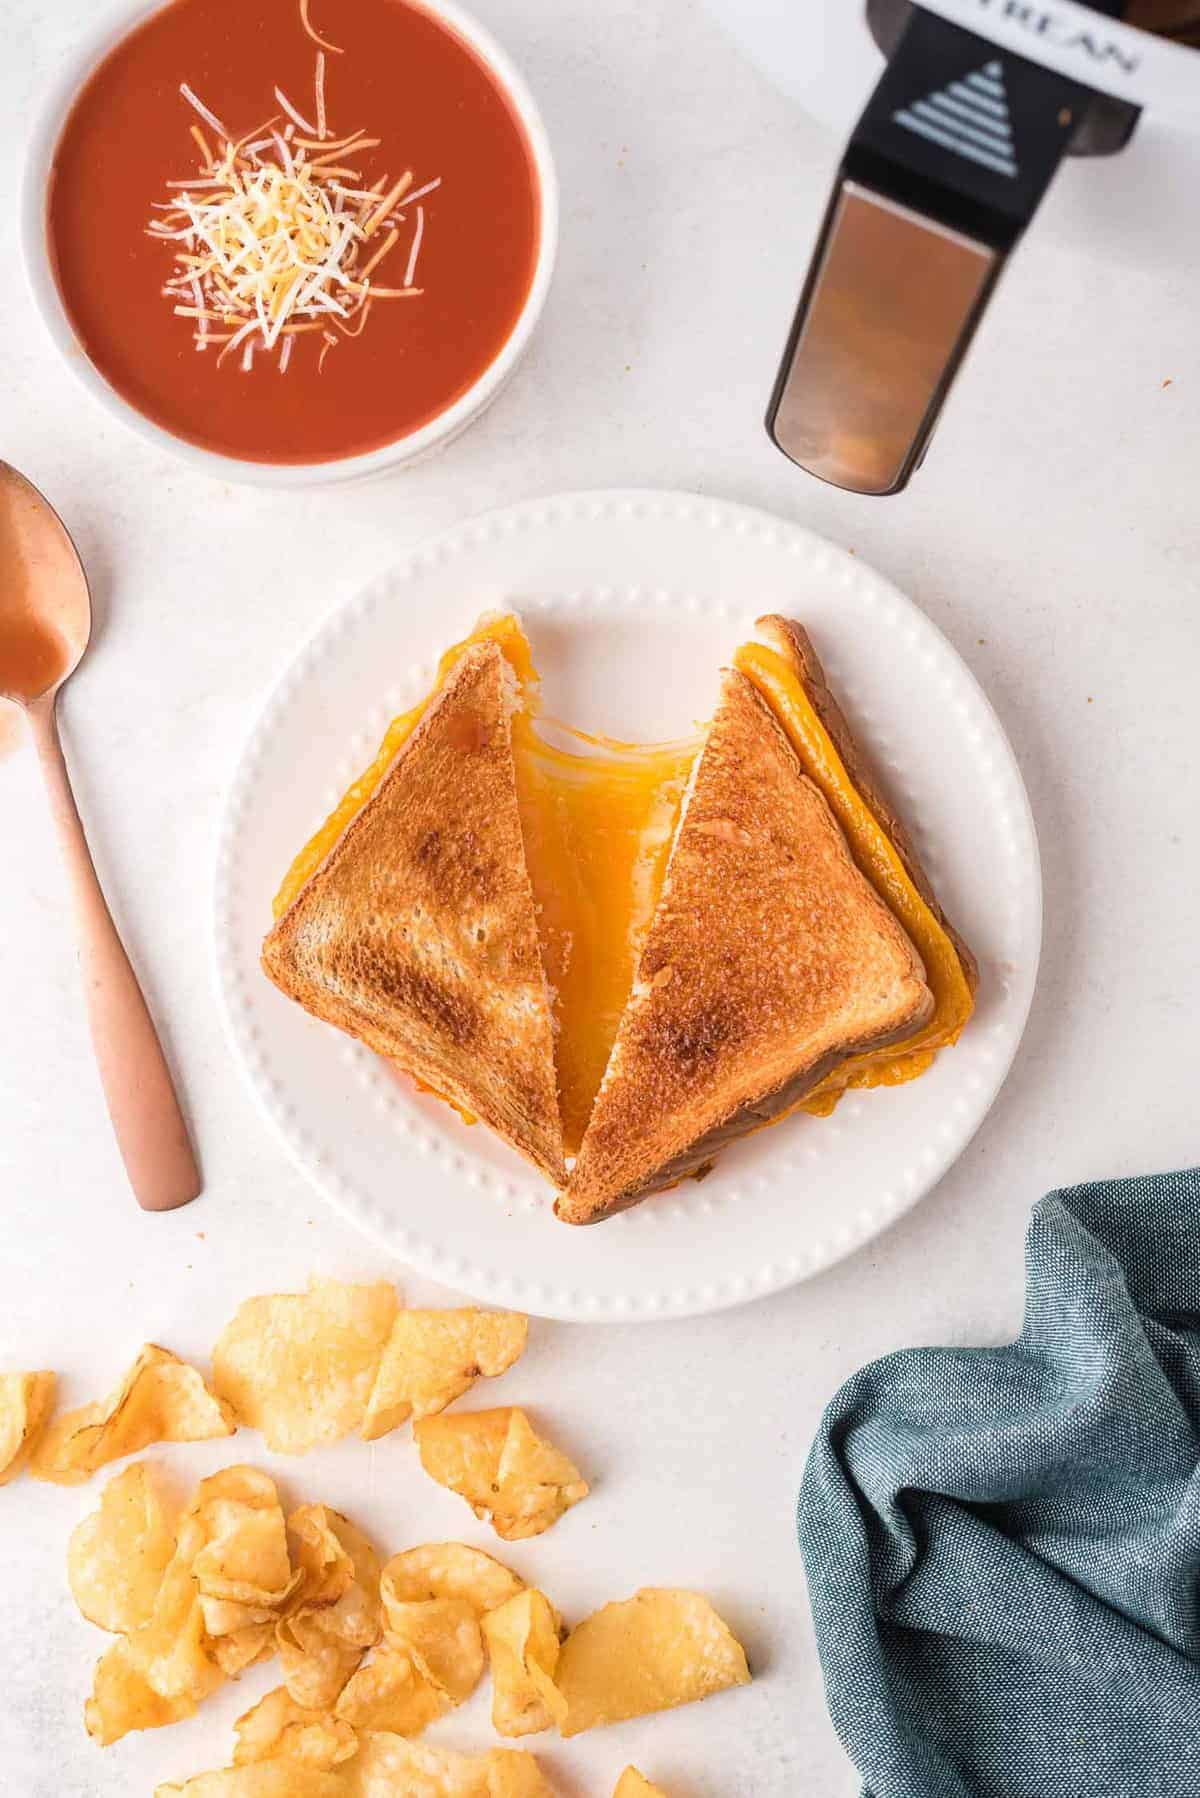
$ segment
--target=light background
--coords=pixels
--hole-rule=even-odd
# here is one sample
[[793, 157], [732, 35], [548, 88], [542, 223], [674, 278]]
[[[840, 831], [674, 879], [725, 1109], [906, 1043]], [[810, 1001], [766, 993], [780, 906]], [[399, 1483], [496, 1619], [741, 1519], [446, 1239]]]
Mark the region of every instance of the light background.
[[[1025, 1045], [990, 1120], [939, 1189], [892, 1233], [829, 1275], [783, 1296], [708, 1320], [617, 1330], [535, 1325], [530, 1355], [494, 1396], [527, 1401], [595, 1477], [595, 1496], [556, 1531], [512, 1556], [572, 1614], [648, 1582], [707, 1587], [743, 1634], [760, 1678], [748, 1692], [546, 1752], [563, 1798], [605, 1798], [631, 1758], [677, 1798], [848, 1798], [857, 1785], [827, 1721], [793, 1532], [793, 1497], [822, 1404], [863, 1359], [906, 1343], [1000, 1341], [1020, 1323], [1022, 1229], [1031, 1200], [1052, 1184], [1195, 1159], [1198, 616], [1197, 235], [1156, 238], [1154, 190], [1134, 240], [1093, 251], [1080, 221], [1102, 216], [1110, 168], [1066, 166], [1009, 272], [923, 471], [901, 499], [863, 501], [817, 486], [771, 450], [758, 423], [838, 150], [777, 95], [690, 0], [476, 0], [539, 94], [560, 167], [564, 205], [561, 268], [531, 357], [491, 413], [442, 458], [371, 487], [292, 496], [216, 485], [144, 450], [82, 395], [46, 343], [19, 280], [14, 226], [19, 154], [35, 97], [94, 10], [83, 0], [0, 0], [0, 263], [7, 274], [0, 335], [0, 451], [47, 490], [76, 534], [95, 586], [95, 645], [64, 706], [69, 752], [101, 870], [175, 1056], [204, 1152], [207, 1196], [175, 1217], [143, 1218], [127, 1197], [97, 1092], [76, 988], [65, 895], [31, 756], [18, 747], [0, 767], [0, 1365], [59, 1367], [68, 1403], [105, 1390], [147, 1337], [202, 1358], [237, 1298], [323, 1273], [378, 1276], [381, 1259], [324, 1211], [260, 1121], [223, 1042], [210, 973], [210, 884], [220, 800], [258, 700], [293, 647], [335, 605], [421, 536], [479, 509], [558, 488], [646, 484], [732, 497], [779, 510], [852, 547], [911, 593], [966, 656], [999, 710], [1020, 757], [1040, 831], [1047, 892], [1044, 966]], [[96, 1493], [15, 1485], [0, 1494], [0, 1786], [25, 1798], [123, 1798], [228, 1759], [230, 1720], [271, 1680], [263, 1669], [182, 1725], [99, 1752], [85, 1738], [79, 1711], [103, 1639], [75, 1616], [62, 1576], [66, 1535]], [[405, 1441], [331, 1451], [281, 1468], [290, 1492], [345, 1507], [393, 1548], [446, 1534], [488, 1544], [461, 1504], [423, 1479]], [[271, 1465], [252, 1438], [172, 1453], [189, 1478], [238, 1454]], [[482, 1704], [437, 1732], [467, 1747], [489, 1741]], [[411, 1300], [448, 1297], [410, 1280]]]

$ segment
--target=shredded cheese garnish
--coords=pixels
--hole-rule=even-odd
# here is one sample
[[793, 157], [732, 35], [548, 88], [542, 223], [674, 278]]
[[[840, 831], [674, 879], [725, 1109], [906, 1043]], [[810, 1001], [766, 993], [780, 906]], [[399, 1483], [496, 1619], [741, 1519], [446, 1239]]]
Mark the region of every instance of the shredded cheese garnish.
[[[326, 121], [325, 50], [341, 53], [311, 29], [305, 0], [299, 0], [302, 25], [317, 44], [313, 124], [278, 86], [273, 93], [282, 111], [237, 140], [185, 81], [179, 92], [217, 137], [215, 150], [199, 125], [188, 127], [200, 157], [195, 176], [165, 182], [170, 198], [155, 204], [147, 233], [174, 246], [175, 268], [162, 289], [177, 315], [193, 322], [193, 343], [200, 352], [219, 344], [218, 365], [240, 347], [242, 371], [250, 372], [256, 352], [276, 352], [279, 373], [287, 372], [296, 335], [319, 334], [318, 371], [341, 338], [360, 336], [375, 301], [419, 297], [414, 277], [425, 229], [425, 209], [418, 204], [410, 231], [400, 207], [438, 188], [440, 177], [412, 190], [412, 170], [391, 181], [386, 174], [365, 185], [358, 163], [381, 142], [360, 130], [336, 137]], [[409, 242], [405, 272], [401, 285], [378, 284], [374, 274], [406, 236]]]
[[275, 98], [288, 116], [300, 130], [310, 135], [322, 136], [321, 126], [312, 124], [300, 114], [280, 88], [276, 86], [274, 90]]
[[186, 82], [180, 84], [180, 91], [184, 97], [220, 137], [228, 139], [229, 134], [221, 122], [199, 99]]
[[404, 285], [407, 287], [412, 285], [414, 278], [424, 230], [424, 207], [417, 204], [416, 211], [416, 223], [404, 277]]
[[343, 54], [342, 48], [333, 44], [319, 34], [311, 24], [309, 16], [309, 0], [299, 0], [299, 10], [301, 23], [305, 32], [318, 46], [335, 54]]
[[316, 58], [316, 65], [314, 85], [315, 95], [315, 113], [316, 119], [315, 134], [317, 138], [322, 140], [326, 137], [327, 131], [325, 96], [325, 52], [318, 50]]

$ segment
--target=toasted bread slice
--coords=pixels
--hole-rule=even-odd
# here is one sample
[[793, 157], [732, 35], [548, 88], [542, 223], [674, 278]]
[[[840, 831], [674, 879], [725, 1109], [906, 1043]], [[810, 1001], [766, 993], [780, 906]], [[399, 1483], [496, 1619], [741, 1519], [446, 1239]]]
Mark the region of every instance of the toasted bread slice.
[[722, 1146], [791, 1108], [839, 1060], [863, 1048], [902, 1039], [921, 1026], [934, 1007], [920, 958], [900, 926], [856, 867], [824, 797], [808, 779], [776, 718], [745, 676], [733, 669], [724, 676], [722, 699], [695, 771], [657, 910], [642, 952], [634, 987], [573, 1172], [556, 1208], [561, 1219], [578, 1224], [596, 1221], [700, 1169]]
[[551, 1010], [522, 838], [511, 741], [512, 673], [497, 642], [487, 640], [468, 648], [377, 788], [267, 937], [261, 963], [274, 984], [315, 1016], [348, 1032], [499, 1133], [557, 1184], [565, 1178], [555, 1072]]
[[786, 657], [833, 744], [850, 780], [896, 852], [916, 890], [952, 942], [971, 994], [978, 987], [978, 965], [975, 955], [946, 916], [904, 824], [884, 796], [873, 771], [826, 680], [823, 667], [807, 631], [796, 622], [772, 613], [757, 620], [759, 635]]

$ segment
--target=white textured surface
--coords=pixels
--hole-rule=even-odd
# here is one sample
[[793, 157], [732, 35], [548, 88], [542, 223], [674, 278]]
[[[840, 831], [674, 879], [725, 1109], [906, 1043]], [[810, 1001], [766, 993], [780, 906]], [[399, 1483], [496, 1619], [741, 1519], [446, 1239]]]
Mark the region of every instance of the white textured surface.
[[[758, 421], [838, 148], [735, 57], [700, 7], [680, 0], [476, 0], [539, 94], [563, 179], [560, 273], [531, 355], [492, 412], [442, 458], [373, 488], [295, 496], [225, 490], [143, 451], [81, 397], [10, 279], [0, 340], [0, 450], [48, 489], [76, 531], [96, 584], [98, 637], [64, 710], [80, 796], [115, 906], [164, 1022], [205, 1152], [207, 1197], [176, 1217], [143, 1219], [128, 1201], [101, 1113], [76, 993], [62, 886], [29, 755], [0, 761], [0, 1262], [3, 1365], [57, 1364], [72, 1402], [94, 1395], [147, 1335], [202, 1356], [237, 1296], [325, 1271], [370, 1274], [382, 1261], [316, 1200], [260, 1120], [226, 1049], [210, 972], [211, 879], [221, 800], [253, 717], [295, 643], [420, 538], [487, 507], [564, 487], [655, 484], [752, 501], [851, 546], [917, 600], [979, 675], [1017, 748], [1040, 830], [1047, 927], [1039, 989], [1017, 1064], [983, 1130], [933, 1195], [868, 1250], [792, 1292], [700, 1321], [611, 1328], [541, 1326], [525, 1365], [494, 1391], [533, 1403], [598, 1479], [595, 1497], [518, 1558], [571, 1611], [649, 1580], [707, 1584], [744, 1630], [761, 1678], [747, 1693], [551, 1751], [565, 1798], [605, 1798], [629, 1757], [677, 1798], [850, 1798], [856, 1785], [825, 1716], [793, 1533], [793, 1495], [822, 1403], [863, 1359], [906, 1342], [1000, 1340], [1019, 1321], [1021, 1233], [1030, 1201], [1054, 1183], [1195, 1158], [1195, 1010], [1198, 996], [1195, 671], [1200, 638], [1195, 217], [1179, 233], [1161, 230], [1161, 196], [1115, 164], [1065, 167], [1009, 272], [922, 472], [898, 500], [857, 501], [806, 481], [769, 449]], [[223, 1761], [240, 1691], [188, 1724], [100, 1753], [83, 1736], [79, 1707], [101, 1639], [74, 1617], [61, 1580], [65, 1537], [90, 1495], [18, 1485], [0, 1492], [0, 1788], [30, 1798], [139, 1798], [163, 1778]], [[364, 1514], [391, 1547], [435, 1533], [485, 1534], [415, 1471], [402, 1442], [324, 1454], [287, 1469], [291, 1486]], [[82, 0], [0, 0], [1, 192], [14, 195], [17, 153], [33, 99], [92, 8]], [[1128, 224], [1111, 254], [1091, 254], [1082, 224], [1120, 201]], [[219, 1445], [175, 1454], [191, 1473], [225, 1458]], [[7, 207], [0, 216], [0, 257], [11, 272], [16, 251]], [[462, 1741], [487, 1739], [476, 1718], [444, 1732]], [[201, 561], [194, 523], [212, 526]]]
[[[1041, 896], [1037, 849], [1022, 781], [995, 715], [960, 658], [911, 603], [866, 565], [797, 525], [745, 507], [686, 495], [639, 490], [560, 495], [492, 512], [426, 544], [339, 609], [293, 660], [260, 716], [233, 781], [217, 856], [216, 945], [218, 972], [235, 1045], [258, 1097], [296, 1160], [335, 1204], [409, 1265], [484, 1299], [559, 1318], [616, 1322], [704, 1313], [788, 1286], [854, 1252], [925, 1193], [975, 1133], [1009, 1067], [1029, 1008], [1040, 945]], [[433, 680], [428, 619], [439, 619], [440, 643], [465, 635], [481, 606], [517, 604], [533, 643], [547, 714], [642, 741], [674, 740], [711, 712], [718, 671], [766, 612], [804, 619], [848, 715], [868, 737], [952, 919], [969, 919], [982, 988], [969, 1032], [926, 1078], [897, 1092], [846, 1095], [834, 1120], [792, 1121], [727, 1150], [704, 1183], [687, 1182], [591, 1231], [566, 1230], [552, 1215], [550, 1189], [486, 1130], [466, 1127], [439, 1101], [404, 1090], [371, 1052], [314, 1024], [263, 980], [258, 955], [279, 874], [329, 809], [331, 794], [344, 790], [374, 755], [388, 717], [422, 700]], [[380, 669], [399, 676], [380, 700]]]

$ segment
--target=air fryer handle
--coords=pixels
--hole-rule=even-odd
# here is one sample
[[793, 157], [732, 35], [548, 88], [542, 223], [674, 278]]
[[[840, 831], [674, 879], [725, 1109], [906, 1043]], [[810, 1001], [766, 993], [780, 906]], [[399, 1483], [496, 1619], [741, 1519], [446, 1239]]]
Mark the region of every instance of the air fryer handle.
[[851, 138], [842, 162], [771, 400], [766, 427], [778, 447], [802, 468], [840, 487], [868, 495], [899, 491], [919, 464], [952, 381], [1008, 254], [1030, 220], [1094, 95], [1086, 88], [916, 7]]

